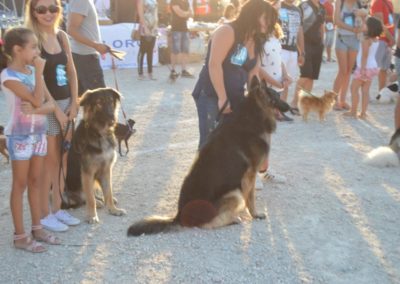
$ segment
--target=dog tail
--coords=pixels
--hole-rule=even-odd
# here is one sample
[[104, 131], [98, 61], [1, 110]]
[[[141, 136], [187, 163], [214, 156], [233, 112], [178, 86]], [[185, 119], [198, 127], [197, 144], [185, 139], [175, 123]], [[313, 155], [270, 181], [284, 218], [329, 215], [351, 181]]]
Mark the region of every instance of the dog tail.
[[399, 158], [395, 152], [389, 147], [385, 146], [383, 146], [375, 149], [368, 153], [366, 159], [365, 157], [364, 162], [368, 165], [382, 168], [383, 167], [395, 167], [399, 166], [400, 162], [399, 163]]
[[175, 230], [179, 227], [179, 223], [176, 220], [176, 218], [169, 218], [157, 216], [153, 216], [155, 217], [150, 217], [143, 220], [135, 223], [131, 225], [128, 229], [127, 234], [129, 236], [138, 236], [151, 234], [164, 233], [169, 232]]

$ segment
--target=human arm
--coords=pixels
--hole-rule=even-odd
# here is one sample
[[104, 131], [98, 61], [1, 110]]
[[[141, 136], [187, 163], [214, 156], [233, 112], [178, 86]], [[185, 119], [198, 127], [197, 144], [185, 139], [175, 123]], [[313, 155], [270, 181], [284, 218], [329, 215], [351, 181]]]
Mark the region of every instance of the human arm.
[[[211, 82], [215, 90], [218, 97], [218, 106], [220, 110], [227, 99], [226, 91], [225, 89], [222, 64], [227, 55], [229, 51], [232, 47], [234, 42], [234, 32], [233, 28], [227, 25], [224, 25], [217, 28], [212, 37], [210, 51], [210, 55], [208, 64], [209, 68], [209, 74]], [[228, 104], [223, 113], [227, 113], [231, 112], [230, 105]]]
[[71, 94], [71, 104], [69, 108], [69, 120], [73, 120], [77, 115], [79, 110], [78, 97], [78, 83], [76, 71], [73, 60], [69, 40], [67, 35], [64, 31], [60, 31], [61, 33], [62, 43], [66, 54], [68, 59], [67, 62], [66, 68], [68, 81]]
[[[282, 82], [280, 82], [271, 77], [263, 68], [258, 68], [259, 73], [258, 74], [261, 80], [265, 80], [266, 83], [274, 87], [279, 88], [283, 88], [283, 86]], [[249, 79], [251, 78], [250, 76]]]
[[304, 64], [305, 57], [304, 44], [304, 37], [303, 28], [304, 27], [300, 26], [298, 32], [297, 37], [297, 41], [298, 59], [298, 65], [301, 66]]
[[79, 30], [85, 17], [84, 15], [77, 13], [73, 12], [69, 14], [67, 29], [67, 33], [75, 40], [83, 44], [93, 48], [101, 54], [104, 54], [108, 52], [108, 46], [102, 43], [92, 41], [83, 35], [81, 34]]
[[365, 70], [366, 68], [367, 61], [369, 52], [369, 48], [372, 43], [371, 41], [373, 40], [369, 39], [365, 39], [367, 40], [363, 40], [361, 46], [362, 50], [361, 63], [361, 70]]

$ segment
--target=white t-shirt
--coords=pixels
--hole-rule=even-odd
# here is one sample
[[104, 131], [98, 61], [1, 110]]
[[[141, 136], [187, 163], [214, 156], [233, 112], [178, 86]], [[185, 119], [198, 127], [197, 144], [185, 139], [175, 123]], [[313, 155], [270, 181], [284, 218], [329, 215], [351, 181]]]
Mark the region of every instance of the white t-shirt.
[[4, 132], [5, 135], [20, 135], [41, 134], [45, 134], [47, 130], [47, 120], [46, 115], [26, 115], [21, 112], [21, 98], [15, 95], [11, 90], [4, 86], [4, 83], [9, 80], [18, 81], [24, 84], [30, 91], [34, 91], [35, 81], [35, 71], [33, 67], [29, 66], [32, 74], [26, 74], [18, 72], [9, 68], [7, 68], [2, 71], [0, 76], [1, 80], [1, 86], [6, 99], [7, 108], [10, 112], [9, 119]]
[[[281, 83], [283, 79], [282, 68], [282, 60], [281, 56], [282, 48], [280, 40], [274, 36], [270, 36], [268, 40], [264, 43], [264, 55], [262, 58], [262, 62], [261, 66], [271, 77]], [[269, 86], [279, 92], [283, 90], [283, 88], [277, 88], [273, 86]]]
[[[368, 55], [367, 62], [365, 68], [370, 69], [377, 69], [378, 67], [378, 65], [376, 59], [376, 53], [379, 45], [379, 41], [375, 41], [370, 45]], [[360, 47], [357, 56], [357, 67], [361, 68], [362, 48], [362, 46], [360, 42]]]

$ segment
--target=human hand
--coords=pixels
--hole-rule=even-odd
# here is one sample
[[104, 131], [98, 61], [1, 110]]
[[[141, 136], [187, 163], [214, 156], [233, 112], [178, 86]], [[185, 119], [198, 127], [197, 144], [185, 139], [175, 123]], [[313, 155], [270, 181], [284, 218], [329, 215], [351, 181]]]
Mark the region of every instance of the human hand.
[[56, 110], [55, 113], [56, 118], [59, 123], [62, 130], [64, 130], [66, 127], [69, 120], [66, 114], [60, 110]]
[[68, 115], [68, 120], [70, 121], [74, 120], [77, 116], [79, 109], [79, 105], [77, 104], [72, 104], [67, 111]]
[[37, 73], [43, 73], [44, 68], [46, 63], [46, 60], [39, 56], [35, 56], [32, 61], [32, 65], [33, 65]]
[[28, 115], [34, 114], [34, 111], [35, 109], [31, 103], [27, 101], [22, 101], [21, 106], [21, 110], [23, 114]]
[[[221, 110], [226, 102], [227, 102], [227, 99], [223, 100], [224, 99], [218, 99], [218, 108], [221, 112]], [[229, 101], [228, 102], [225, 108], [222, 112], [223, 114], [227, 114], [232, 112]]]
[[300, 54], [299, 56], [298, 54], [298, 61], [297, 59], [298, 63], [298, 66], [303, 66], [305, 59], [304, 55]]
[[110, 49], [109, 46], [106, 45], [101, 43], [96, 43], [94, 48], [102, 55], [107, 53], [107, 51], [108, 53]]

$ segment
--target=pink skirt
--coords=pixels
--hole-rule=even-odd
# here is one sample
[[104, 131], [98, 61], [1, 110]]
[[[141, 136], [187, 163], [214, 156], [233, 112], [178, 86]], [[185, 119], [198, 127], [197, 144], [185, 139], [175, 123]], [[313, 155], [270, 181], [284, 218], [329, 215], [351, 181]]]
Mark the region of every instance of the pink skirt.
[[358, 80], [365, 81], [371, 81], [379, 72], [379, 68], [366, 68], [364, 74], [362, 74], [361, 69], [362, 68], [357, 67], [353, 74], [353, 78]]

